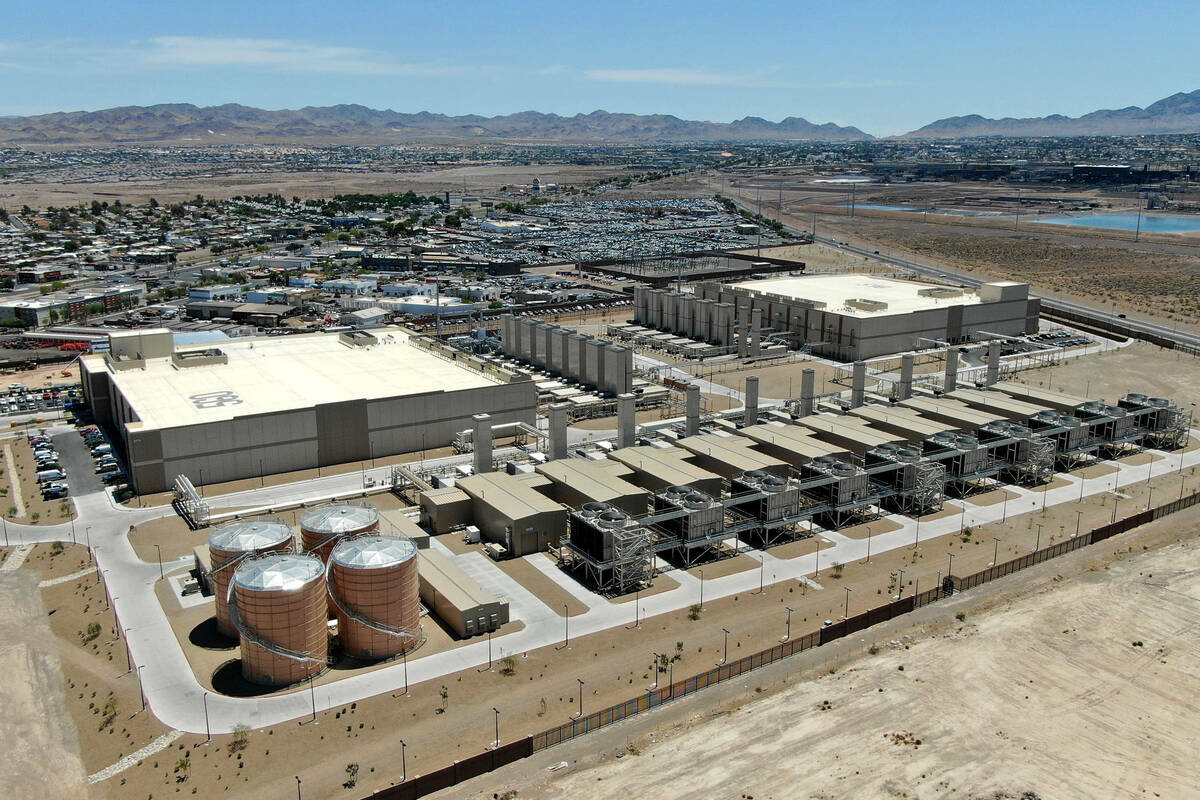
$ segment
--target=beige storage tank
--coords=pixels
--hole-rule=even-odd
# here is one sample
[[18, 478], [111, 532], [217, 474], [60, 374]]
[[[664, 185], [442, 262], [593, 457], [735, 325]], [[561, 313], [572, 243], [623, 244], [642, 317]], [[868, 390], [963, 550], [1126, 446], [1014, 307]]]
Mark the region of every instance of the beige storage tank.
[[323, 563], [312, 554], [271, 553], [243, 560], [235, 570], [229, 590], [230, 617], [240, 636], [243, 678], [253, 683], [282, 687], [297, 682], [324, 671], [328, 658], [327, 597]]
[[315, 553], [320, 556], [322, 561], [327, 563], [331, 551], [339, 538], [377, 531], [379, 526], [379, 514], [373, 506], [362, 504], [335, 504], [315, 508], [305, 513], [300, 519], [300, 531], [302, 548], [306, 551]]
[[216, 529], [208, 541], [212, 582], [214, 593], [217, 629], [223, 635], [234, 638], [239, 634], [229, 620], [227, 601], [229, 584], [238, 562], [246, 557], [273, 551], [290, 550], [293, 540], [293, 532], [290, 526], [278, 519], [235, 520]]
[[340, 539], [332, 551], [328, 565], [328, 579], [330, 597], [338, 622], [339, 639], [344, 652], [354, 658], [375, 660], [388, 658], [412, 649], [421, 639], [417, 546], [409, 539], [370, 535]]

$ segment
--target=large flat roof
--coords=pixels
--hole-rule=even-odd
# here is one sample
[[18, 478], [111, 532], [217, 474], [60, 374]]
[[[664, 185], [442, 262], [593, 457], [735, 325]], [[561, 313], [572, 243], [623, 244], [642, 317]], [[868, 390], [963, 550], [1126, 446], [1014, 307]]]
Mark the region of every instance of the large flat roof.
[[[240, 417], [309, 408], [318, 404], [464, 390], [495, 385], [495, 381], [409, 343], [409, 332], [394, 326], [371, 331], [380, 343], [372, 346], [353, 346], [343, 343], [337, 333], [331, 333], [233, 340], [219, 343], [219, 350], [227, 356], [227, 362], [178, 367], [170, 357], [147, 359], [143, 368], [113, 370], [103, 355], [86, 356], [83, 360], [89, 371], [109, 370], [113, 382], [140, 419], [142, 429], [157, 429], [222, 421]], [[178, 353], [197, 352], [213, 347], [179, 347]]]
[[[981, 304], [980, 298], [972, 292], [942, 285], [886, 278], [867, 274], [841, 274], [837, 275], [817, 275], [748, 281], [730, 284], [734, 288], [760, 294], [768, 293], [782, 296], [790, 300], [807, 300], [823, 305], [822, 310], [857, 317], [876, 317], [903, 314], [943, 307]], [[857, 300], [864, 300], [887, 304], [884, 308], [872, 309], [869, 303], [862, 306], [851, 306], [846, 303]], [[946, 297], [939, 294], [954, 295]]]

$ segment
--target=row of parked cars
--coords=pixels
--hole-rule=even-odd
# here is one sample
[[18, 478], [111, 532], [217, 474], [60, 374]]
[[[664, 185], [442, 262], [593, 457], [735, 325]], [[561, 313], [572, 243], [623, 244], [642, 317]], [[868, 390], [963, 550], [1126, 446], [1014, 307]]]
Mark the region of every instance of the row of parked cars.
[[124, 482], [126, 477], [116, 456], [111, 445], [96, 426], [85, 426], [79, 430], [96, 465], [95, 472], [103, 476], [104, 484], [113, 485]]
[[19, 414], [64, 407], [79, 400], [77, 389], [60, 386], [54, 386], [47, 389], [30, 389], [19, 383], [9, 384], [7, 391], [0, 391], [0, 414]]
[[66, 481], [66, 472], [59, 462], [59, 455], [50, 437], [38, 435], [30, 437], [29, 441], [34, 453], [36, 468], [36, 475], [44, 500], [65, 498], [69, 492], [69, 487]]

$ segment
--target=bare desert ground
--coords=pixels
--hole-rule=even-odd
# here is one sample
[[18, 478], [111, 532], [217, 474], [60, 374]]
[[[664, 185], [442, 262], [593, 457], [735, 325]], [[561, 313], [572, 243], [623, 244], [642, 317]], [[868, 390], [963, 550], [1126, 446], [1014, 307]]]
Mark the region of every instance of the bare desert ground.
[[[800, 665], [792, 665], [792, 683], [775, 695], [762, 688], [780, 677], [776, 666], [739, 680], [723, 703], [703, 706], [703, 698], [690, 699], [588, 738], [589, 754], [582, 741], [559, 747], [443, 795], [483, 799], [508, 790], [521, 798], [702, 797], [719, 799], [772, 798], [1113, 798], [1192, 797], [1197, 779], [1190, 744], [1200, 732], [1195, 696], [1200, 680], [1193, 630], [1200, 619], [1194, 599], [1200, 591], [1200, 552], [1191, 538], [1143, 553], [1141, 542], [1120, 537], [1096, 553], [1079, 552], [1074, 564], [1052, 562], [992, 588], [983, 607], [971, 607], [971, 593], [925, 609], [936, 617], [905, 633], [868, 630], [867, 639], [847, 645], [860, 651], [825, 664], [818, 679], [794, 681]], [[1062, 571], [1086, 570], [1063, 580]], [[1180, 530], [1157, 532], [1173, 539]]]

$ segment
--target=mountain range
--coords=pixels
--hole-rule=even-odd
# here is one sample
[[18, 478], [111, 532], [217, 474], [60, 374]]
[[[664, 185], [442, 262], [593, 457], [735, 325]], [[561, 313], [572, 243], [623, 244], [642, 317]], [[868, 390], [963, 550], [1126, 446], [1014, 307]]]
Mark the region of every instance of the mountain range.
[[[427, 112], [411, 113], [372, 109], [359, 105], [340, 105], [289, 110], [266, 110], [237, 104], [203, 107], [187, 104], [166, 104], [150, 106], [129, 106], [93, 111], [60, 112], [26, 117], [0, 117], [0, 144], [43, 145], [99, 145], [153, 143], [199, 144], [297, 142], [391, 143], [446, 140], [463, 140], [544, 143], [653, 144], [675, 142], [826, 141], [863, 141], [875, 138], [855, 127], [812, 123], [797, 116], [774, 122], [751, 116], [729, 123], [687, 120], [668, 114], [639, 115], [599, 111], [569, 116], [528, 111], [493, 117], [474, 115], [452, 116]], [[973, 114], [942, 119], [905, 134], [900, 138], [1031, 137], [1200, 133], [1200, 90], [1172, 95], [1148, 106], [1095, 111], [1076, 118], [1061, 116], [992, 119]]]
[[1114, 110], [1099, 110], [1074, 118], [1056, 114], [1037, 118], [1013, 118], [991, 119], [976, 115], [959, 116], [942, 119], [906, 134], [904, 138], [959, 138], [988, 136], [999, 137], [1058, 137], [1100, 135], [1126, 135], [1192, 133], [1200, 132], [1200, 89], [1189, 93], [1177, 93], [1143, 108], [1135, 106]]
[[449, 116], [427, 112], [409, 113], [371, 109], [357, 104], [282, 110], [265, 110], [236, 104], [202, 107], [186, 104], [165, 104], [146, 107], [130, 106], [90, 112], [61, 112], [28, 117], [0, 117], [0, 143], [20, 144], [227, 143], [333, 140], [379, 143], [445, 139], [525, 141], [531, 142], [650, 143], [693, 141], [718, 141], [807, 140], [856, 141], [874, 138], [860, 130], [829, 123], [818, 125], [793, 116], [776, 123], [752, 116], [728, 124], [686, 120], [670, 115], [613, 114], [602, 110], [567, 117], [530, 111], [489, 118], [477, 115]]

